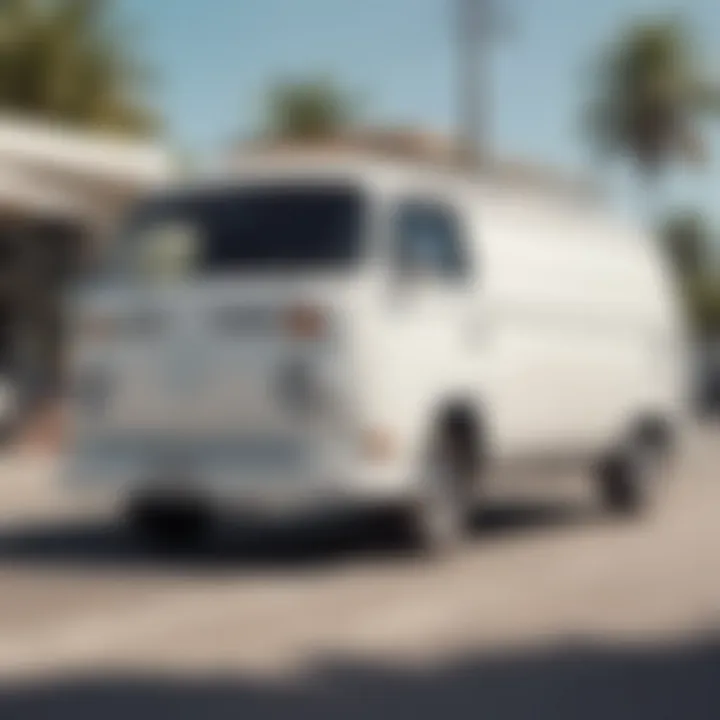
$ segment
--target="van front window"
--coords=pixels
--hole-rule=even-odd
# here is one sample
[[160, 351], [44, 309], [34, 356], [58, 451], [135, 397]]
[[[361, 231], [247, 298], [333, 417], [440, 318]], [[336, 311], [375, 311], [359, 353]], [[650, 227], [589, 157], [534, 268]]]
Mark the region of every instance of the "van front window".
[[359, 258], [364, 204], [362, 195], [357, 189], [338, 185], [328, 186], [305, 185], [293, 186], [268, 185], [199, 192], [151, 201], [140, 207], [130, 219], [123, 234], [114, 265], [122, 274], [182, 277], [270, 269], [339, 269], [351, 267]]

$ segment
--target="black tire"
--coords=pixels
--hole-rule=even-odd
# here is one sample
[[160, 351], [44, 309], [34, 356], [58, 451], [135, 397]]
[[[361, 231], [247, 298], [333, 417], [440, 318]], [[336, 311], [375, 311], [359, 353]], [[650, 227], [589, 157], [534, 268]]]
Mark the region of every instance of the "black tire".
[[473, 506], [473, 496], [474, 464], [472, 460], [472, 439], [465, 434], [454, 432], [452, 427], [444, 426], [431, 440], [424, 469], [426, 473], [420, 480], [417, 494], [410, 506], [404, 511], [402, 520], [406, 538], [413, 549], [427, 555], [444, 555], [458, 547], [466, 535], [469, 527]]
[[137, 499], [131, 502], [126, 512], [126, 523], [132, 535], [144, 545], [154, 550], [169, 551], [187, 551], [199, 548], [209, 535], [210, 516], [200, 504], [189, 502], [179, 502], [175, 500]]
[[601, 499], [605, 509], [614, 515], [625, 516], [637, 516], [646, 511], [652, 503], [658, 480], [658, 470], [660, 462], [658, 449], [638, 440], [634, 440], [602, 462], [598, 474], [598, 482]]

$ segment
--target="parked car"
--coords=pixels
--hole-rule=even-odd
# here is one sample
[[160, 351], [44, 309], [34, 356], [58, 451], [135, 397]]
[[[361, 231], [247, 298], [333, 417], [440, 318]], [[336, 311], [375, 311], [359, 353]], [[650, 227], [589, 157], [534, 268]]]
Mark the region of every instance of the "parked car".
[[134, 526], [153, 537], [190, 536], [202, 507], [202, 518], [237, 509], [257, 515], [370, 507], [391, 509], [419, 545], [432, 548], [450, 547], [460, 537], [486, 477], [530, 469], [541, 483], [542, 468], [569, 466], [588, 468], [607, 506], [623, 513], [643, 507], [653, 494], [653, 471], [682, 424], [685, 368], [684, 324], [670, 277], [650, 237], [612, 221], [589, 201], [484, 183], [453, 172], [363, 159], [296, 159], [248, 166], [241, 172], [167, 192], [141, 203], [125, 225], [104, 282], [95, 282], [75, 298], [72, 392], [75, 421], [66, 472], [69, 484], [84, 491], [112, 491], [126, 502]]

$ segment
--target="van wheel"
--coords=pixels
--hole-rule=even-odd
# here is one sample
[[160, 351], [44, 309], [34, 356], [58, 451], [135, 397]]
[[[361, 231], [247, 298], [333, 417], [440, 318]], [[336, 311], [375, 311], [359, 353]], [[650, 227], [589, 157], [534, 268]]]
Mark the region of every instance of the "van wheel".
[[659, 459], [657, 449], [636, 439], [625, 448], [610, 456], [601, 463], [598, 474], [599, 489], [604, 507], [613, 514], [631, 516], [640, 514], [648, 508], [652, 501], [658, 476]]
[[447, 428], [435, 435], [431, 443], [416, 498], [404, 515], [403, 526], [413, 548], [428, 554], [444, 554], [459, 545], [467, 531], [472, 505], [472, 483], [473, 477], [471, 457], [472, 448], [468, 444], [469, 439]]
[[208, 535], [210, 518], [203, 508], [196, 504], [161, 500], [137, 499], [131, 502], [126, 512], [126, 520], [131, 533], [144, 544], [154, 549], [166, 551], [185, 551], [199, 548]]

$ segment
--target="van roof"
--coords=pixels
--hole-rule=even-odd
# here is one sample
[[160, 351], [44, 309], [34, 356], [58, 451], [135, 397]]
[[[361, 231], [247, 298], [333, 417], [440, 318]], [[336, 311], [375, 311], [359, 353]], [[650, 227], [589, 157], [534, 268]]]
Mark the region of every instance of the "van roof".
[[230, 164], [216, 168], [189, 183], [198, 190], [207, 185], [214, 186], [248, 178], [272, 178], [290, 175], [305, 177], [348, 177], [378, 183], [416, 182], [420, 173], [430, 183], [455, 184], [482, 191], [499, 190], [515, 194], [572, 202], [599, 204], [601, 196], [596, 186], [587, 180], [564, 175], [525, 163], [493, 162], [486, 164], [481, 172], [451, 164], [395, 157], [358, 151], [316, 148], [298, 149], [292, 151], [251, 153], [235, 158]]
[[606, 210], [600, 194], [589, 191], [587, 185], [577, 187], [535, 182], [521, 183], [511, 171], [503, 173], [463, 171], [457, 167], [348, 152], [322, 152], [318, 150], [275, 154], [249, 155], [225, 167], [220, 167], [201, 176], [178, 181], [175, 185], [158, 191], [160, 196], [200, 193], [254, 180], [280, 182], [290, 179], [328, 181], [353, 181], [390, 190], [405, 186], [444, 187], [464, 193], [477, 193], [478, 199], [485, 199], [492, 218], [496, 212], [514, 214], [519, 203], [526, 207], [561, 213], [592, 224], [611, 237], [648, 244], [651, 238], [641, 227]]

